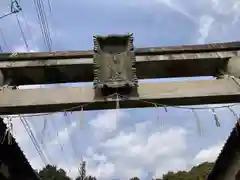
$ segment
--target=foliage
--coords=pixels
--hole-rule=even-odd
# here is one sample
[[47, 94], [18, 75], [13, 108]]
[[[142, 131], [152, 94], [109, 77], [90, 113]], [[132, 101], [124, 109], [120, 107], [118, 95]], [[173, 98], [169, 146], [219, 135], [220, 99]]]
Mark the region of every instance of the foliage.
[[57, 169], [56, 166], [47, 165], [46, 167], [45, 167], [40, 171], [38, 173], [41, 180], [71, 180], [66, 174], [66, 172], [62, 169]]
[[[85, 180], [98, 180], [94, 177], [92, 176], [88, 176], [83, 179]], [[76, 180], [82, 180], [81, 177], [77, 177]]]
[[141, 180], [137, 177], [134, 177], [129, 180]]
[[[210, 163], [206, 162], [194, 167], [189, 171], [188, 172], [184, 171], [179, 171], [175, 173], [173, 172], [168, 172], [167, 174], [163, 175], [162, 179], [155, 179], [158, 180], [205, 180], [207, 176], [211, 170], [213, 166], [213, 163]], [[39, 172], [38, 173], [41, 179], [42, 180], [72, 180], [66, 174], [66, 172], [62, 169], [58, 169], [54, 166], [48, 165]], [[83, 179], [85, 180], [98, 180], [94, 177], [92, 176], [88, 176]], [[134, 177], [129, 180], [141, 180], [137, 177]], [[77, 180], [82, 180], [82, 178], [80, 176], [75, 179]]]
[[[206, 162], [192, 168], [189, 172], [183, 171], [178, 171], [177, 173], [169, 172], [163, 176], [162, 180], [205, 180], [207, 176], [211, 170], [213, 166], [213, 163], [210, 163]], [[160, 178], [159, 180], [161, 180]]]

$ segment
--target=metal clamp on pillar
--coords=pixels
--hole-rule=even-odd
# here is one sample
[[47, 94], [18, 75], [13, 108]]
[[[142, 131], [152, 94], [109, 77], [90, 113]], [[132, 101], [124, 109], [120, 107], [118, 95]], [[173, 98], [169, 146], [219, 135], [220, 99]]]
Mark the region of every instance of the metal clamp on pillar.
[[136, 62], [133, 43], [133, 34], [128, 34], [126, 35], [120, 35], [98, 36], [94, 36], [94, 54], [93, 58], [94, 66], [94, 80], [95, 96], [107, 96], [111, 94], [116, 93], [127, 95], [133, 95], [137, 93], [138, 80], [137, 80], [135, 64]]

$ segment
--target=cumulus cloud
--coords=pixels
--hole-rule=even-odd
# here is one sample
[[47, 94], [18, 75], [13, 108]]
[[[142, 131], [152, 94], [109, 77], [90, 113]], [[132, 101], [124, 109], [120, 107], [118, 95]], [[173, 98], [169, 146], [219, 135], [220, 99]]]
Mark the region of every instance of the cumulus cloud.
[[200, 22], [200, 28], [199, 30], [200, 36], [197, 41], [200, 44], [204, 44], [206, 39], [207, 37], [208, 39], [209, 34], [210, 29], [211, 31], [211, 27], [214, 21], [214, 18], [211, 16], [205, 15], [201, 17]]
[[[153, 130], [156, 124], [151, 124], [151, 128], [152, 132], [146, 129], [150, 127], [148, 122], [142, 122], [135, 125], [135, 131], [130, 132], [126, 132], [122, 131], [118, 134], [112, 138], [111, 138], [106, 141], [101, 143], [101, 145], [107, 154], [106, 155], [111, 163], [115, 165], [115, 172], [111, 175], [120, 178], [129, 178], [134, 176], [138, 176], [141, 178], [146, 178], [148, 175], [148, 170], [160, 177], [164, 173], [165, 173], [169, 170], [175, 170], [182, 169], [186, 168], [186, 163], [184, 159], [180, 156], [186, 149], [186, 132], [183, 128], [177, 127], [167, 128], [159, 132]], [[168, 163], [170, 162], [177, 162], [175, 163]], [[152, 169], [156, 169], [155, 171]]]
[[117, 128], [117, 124], [119, 120], [120, 120], [123, 115], [124, 117], [124, 113], [120, 113], [120, 111], [116, 110], [109, 110], [102, 113], [99, 113], [97, 117], [89, 122], [90, 125], [96, 129], [100, 129], [108, 131], [112, 131], [116, 129]]
[[200, 150], [200, 152], [195, 156], [194, 161], [195, 164], [199, 164], [205, 162], [214, 162], [218, 156], [222, 149], [224, 145], [224, 143], [219, 143], [217, 144], [212, 146], [205, 149]]
[[[213, 41], [216, 42], [230, 41], [239, 40], [237, 36], [235, 35], [237, 30], [236, 30], [239, 25], [239, 8], [240, 8], [238, 0], [232, 0], [228, 1], [220, 0], [212, 0], [205, 3], [206, 4], [205, 8], [209, 10], [206, 11], [202, 10], [203, 12], [199, 20], [199, 31], [200, 35], [198, 38], [197, 42], [200, 43], [208, 43]], [[198, 8], [202, 8], [204, 7], [200, 7]]]
[[111, 110], [103, 111], [102, 113], [98, 113], [98, 115], [93, 119], [89, 122], [89, 124], [93, 131], [96, 137], [101, 138], [99, 139], [104, 138], [104, 136], [108, 133], [110, 133], [116, 130], [118, 125], [120, 121], [129, 117], [129, 114], [125, 112], [118, 109], [116, 110]]

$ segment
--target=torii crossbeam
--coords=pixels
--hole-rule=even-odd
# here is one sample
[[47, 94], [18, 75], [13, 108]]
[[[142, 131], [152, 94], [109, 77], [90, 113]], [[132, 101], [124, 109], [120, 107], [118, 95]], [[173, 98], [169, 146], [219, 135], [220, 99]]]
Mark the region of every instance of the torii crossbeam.
[[[155, 106], [150, 102], [169, 105], [193, 105], [202, 104], [225, 103], [233, 103], [240, 102], [240, 88], [232, 79], [222, 79], [220, 80], [190, 81], [184, 82], [158, 83], [139, 83], [138, 91], [139, 97], [129, 96], [129, 99], [120, 100], [120, 108], [126, 108], [153, 107]], [[81, 105], [89, 104], [83, 108], [86, 110], [111, 109], [116, 108], [116, 98], [104, 98], [94, 99], [94, 91], [92, 86], [85, 86], [83, 87], [73, 87], [51, 88], [25, 89], [20, 90], [18, 89], [14, 90], [6, 89], [0, 92], [0, 114], [19, 114], [53, 112], [62, 111], [66, 109], [70, 109], [73, 111], [81, 110]]]
[[[216, 76], [219, 69], [223, 69], [226, 65], [229, 58], [240, 55], [240, 42], [230, 42], [228, 43], [224, 43], [200, 45], [184, 46], [163, 47], [141, 48], [135, 49], [136, 60], [137, 76], [140, 79], [162, 78], [173, 77], [183, 77], [206, 76]], [[6, 79], [11, 79], [15, 85], [46, 84], [56, 83], [77, 82], [89, 82], [93, 81], [93, 51], [71, 51], [69, 52], [34, 53], [0, 53], [0, 68]]]
[[[4, 78], [2, 85], [10, 79], [13, 85], [44, 84], [70, 82], [79, 82], [94, 81], [94, 86], [55, 88], [49, 88], [27, 89], [23, 90], [15, 89], [5, 89], [0, 92], [0, 114], [4, 115], [8, 114], [56, 112], [68, 109], [79, 110], [81, 105], [88, 104], [84, 110], [110, 109], [116, 107], [116, 98], [107, 98], [103, 96], [98, 96], [97, 88], [107, 85], [114, 86], [118, 83], [114, 79], [111, 73], [112, 70], [105, 66], [111, 63], [114, 65], [113, 69], [121, 68], [116, 77], [121, 79], [123, 75], [127, 77], [126, 83], [136, 89], [135, 93], [132, 92], [124, 98], [120, 98], [120, 104], [121, 108], [147, 107], [154, 105], [150, 102], [168, 105], [190, 105], [224, 103], [235, 103], [240, 102], [240, 82], [238, 78], [240, 74], [240, 42], [234, 42], [203, 45], [146, 48], [134, 49], [132, 43], [133, 39], [131, 35], [126, 36], [116, 36], [98, 37], [99, 42], [96, 41], [96, 47], [94, 51], [66, 52], [44, 53], [24, 53], [16, 54], [4, 53], [0, 54], [0, 69]], [[237, 77], [236, 79], [228, 78], [217, 80], [162, 83], [138, 83], [137, 79], [170, 77], [201, 76], [217, 76], [221, 71], [225, 71]], [[114, 55], [113, 50], [117, 42], [119, 43], [117, 48], [123, 48], [121, 52], [116, 51]], [[121, 45], [125, 37], [128, 43], [124, 45]], [[100, 45], [101, 43], [105, 44], [108, 50]], [[126, 45], [128, 50], [123, 50]], [[96, 51], [105, 53], [95, 54], [98, 52]], [[76, 106], [79, 108], [71, 109]], [[135, 77], [135, 68], [137, 72]], [[101, 83], [99, 78], [102, 78]]]

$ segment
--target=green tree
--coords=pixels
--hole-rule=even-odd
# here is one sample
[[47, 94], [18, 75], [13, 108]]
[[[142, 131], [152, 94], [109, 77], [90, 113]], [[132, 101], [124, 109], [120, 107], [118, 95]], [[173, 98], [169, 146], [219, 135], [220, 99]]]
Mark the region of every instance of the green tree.
[[211, 170], [214, 164], [206, 162], [192, 168], [189, 172], [183, 171], [179, 171], [175, 173], [171, 172], [169, 172], [163, 176], [162, 180], [205, 180], [207, 176]]
[[198, 180], [205, 180], [212, 169], [214, 164], [215, 163], [210, 163], [206, 162], [201, 164], [197, 166], [196, 166], [191, 169], [190, 174]]
[[129, 180], [141, 180], [137, 177], [134, 177]]
[[42, 170], [38, 172], [39, 176], [41, 179], [42, 180], [71, 180], [66, 174], [66, 172], [62, 169], [57, 169], [57, 167], [55, 166], [47, 165], [47, 166], [42, 169]]
[[[97, 180], [96, 177], [90, 176], [88, 176], [83, 179], [85, 180]], [[82, 178], [81, 177], [77, 177], [76, 180], [82, 180]]]

